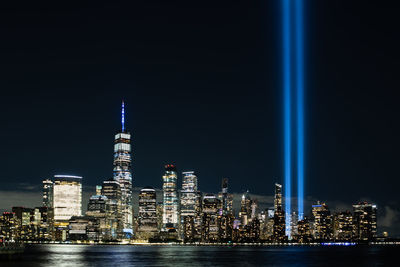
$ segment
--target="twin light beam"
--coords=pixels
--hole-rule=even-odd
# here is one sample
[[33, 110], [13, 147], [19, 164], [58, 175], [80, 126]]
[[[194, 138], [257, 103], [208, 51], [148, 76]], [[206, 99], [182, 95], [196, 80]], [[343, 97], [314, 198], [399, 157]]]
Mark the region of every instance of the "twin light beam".
[[[283, 65], [283, 90], [284, 112], [284, 170], [286, 234], [291, 237], [291, 221], [292, 207], [291, 203], [292, 195], [292, 177], [295, 169], [297, 172], [297, 203], [298, 219], [302, 221], [304, 213], [303, 203], [304, 197], [304, 51], [303, 40], [304, 36], [303, 11], [303, 0], [282, 0], [282, 17]], [[298, 143], [294, 154], [294, 142]], [[297, 163], [296, 168], [293, 168], [293, 162]]]

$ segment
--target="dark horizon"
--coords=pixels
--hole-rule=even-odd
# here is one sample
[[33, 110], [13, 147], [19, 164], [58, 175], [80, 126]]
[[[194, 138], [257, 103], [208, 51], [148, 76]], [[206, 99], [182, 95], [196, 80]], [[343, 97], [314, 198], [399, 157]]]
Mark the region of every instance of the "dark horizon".
[[[78, 6], [65, 6], [59, 3], [32, 3], [18, 4], [8, 3], [1, 11], [1, 80], [2, 94], [0, 111], [3, 128], [1, 135], [3, 172], [0, 179], [2, 192], [13, 192], [25, 184], [32, 186], [40, 185], [42, 180], [58, 173], [82, 175], [84, 186], [93, 186], [112, 176], [113, 139], [120, 126], [120, 102], [125, 101], [126, 128], [132, 133], [133, 155], [133, 185], [137, 187], [152, 186], [160, 189], [164, 163], [176, 163], [179, 172], [193, 170], [198, 174], [200, 191], [219, 192], [222, 178], [229, 178], [229, 191], [239, 193], [247, 190], [256, 195], [271, 196], [274, 182], [283, 183], [283, 157], [280, 10], [276, 1], [228, 1], [193, 3], [184, 2], [138, 1], [130, 4], [112, 1], [94, 5], [82, 3]], [[366, 199], [378, 205], [380, 216], [387, 219], [384, 226], [391, 234], [400, 235], [400, 229], [396, 226], [400, 218], [398, 188], [400, 183], [396, 166], [400, 148], [396, 89], [399, 83], [397, 72], [400, 62], [396, 4], [367, 3], [363, 1], [311, 1], [306, 1], [306, 84], [305, 139], [306, 171], [305, 194], [311, 199], [350, 204]]]

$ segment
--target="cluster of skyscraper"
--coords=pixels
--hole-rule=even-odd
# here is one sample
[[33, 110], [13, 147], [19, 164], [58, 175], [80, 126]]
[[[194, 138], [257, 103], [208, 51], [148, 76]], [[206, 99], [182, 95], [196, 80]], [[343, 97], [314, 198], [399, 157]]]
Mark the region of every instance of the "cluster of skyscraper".
[[106, 242], [113, 242], [127, 240], [165, 241], [202, 242], [206, 243], [219, 242], [287, 242], [291, 241], [303, 243], [315, 241], [321, 242], [330, 241], [370, 241], [376, 239], [376, 205], [361, 203], [353, 206], [354, 211], [331, 214], [326, 204], [318, 203], [312, 206], [312, 214], [308, 217], [299, 216], [295, 213], [287, 213], [283, 204], [282, 188], [281, 184], [275, 184], [274, 206], [260, 211], [257, 200], [251, 198], [248, 191], [241, 196], [240, 210], [236, 216], [233, 206], [233, 195], [228, 192], [228, 179], [223, 178], [220, 194], [207, 194], [200, 192], [198, 185], [199, 180], [194, 171], [187, 171], [182, 173], [181, 189], [178, 189], [178, 173], [175, 165], [167, 163], [162, 180], [162, 202], [157, 202], [157, 193], [153, 187], [145, 187], [140, 190], [137, 213], [135, 218], [132, 199], [131, 136], [125, 129], [124, 104], [122, 104], [122, 130], [115, 135], [114, 148], [113, 177], [96, 186], [96, 193], [90, 197], [86, 213], [82, 217], [82, 176], [57, 175], [51, 180], [47, 179], [43, 181], [43, 206], [35, 208], [13, 207], [11, 212], [4, 212], [0, 219], [0, 239], [13, 240], [60, 241], [72, 240]]

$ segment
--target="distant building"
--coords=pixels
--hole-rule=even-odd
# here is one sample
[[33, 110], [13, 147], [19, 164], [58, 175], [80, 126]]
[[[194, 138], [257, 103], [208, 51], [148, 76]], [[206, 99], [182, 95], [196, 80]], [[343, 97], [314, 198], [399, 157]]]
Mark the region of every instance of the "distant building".
[[46, 207], [53, 208], [53, 186], [54, 182], [49, 179], [47, 179], [43, 181], [43, 206]]
[[221, 201], [221, 209], [220, 214], [224, 215], [229, 214], [233, 214], [233, 195], [228, 193], [228, 178], [223, 178], [222, 181], [222, 191], [219, 193], [218, 197]]
[[218, 242], [220, 239], [220, 222], [218, 213], [218, 209], [220, 205], [220, 200], [213, 194], [206, 194], [203, 198], [203, 218], [202, 223], [203, 227], [202, 236], [202, 242]]
[[377, 230], [377, 207], [375, 204], [371, 204], [366, 202], [362, 202], [355, 205], [353, 205], [354, 220], [353, 220], [355, 228], [355, 238], [360, 241], [371, 241], [376, 238]]
[[54, 220], [57, 222], [63, 221], [67, 221], [73, 216], [82, 216], [82, 177], [78, 176], [64, 175], [55, 175], [54, 178], [53, 192], [54, 214]]
[[119, 182], [112, 180], [108, 180], [103, 182], [101, 191], [101, 195], [107, 197], [108, 212], [106, 220], [107, 228], [107, 232], [105, 238], [114, 240], [116, 239], [123, 238], [125, 235], [123, 231], [123, 227], [121, 197], [121, 188]]
[[181, 235], [185, 241], [191, 241], [194, 239], [195, 231], [195, 221], [196, 211], [198, 199], [198, 192], [197, 177], [192, 170], [188, 172], [183, 172], [181, 196], [180, 197], [180, 209], [181, 231]]
[[314, 239], [318, 241], [327, 241], [332, 240], [333, 237], [332, 218], [330, 211], [328, 207], [325, 203], [320, 203], [318, 200], [317, 204], [313, 205], [312, 206], [313, 223], [313, 227], [312, 231]]
[[334, 239], [337, 241], [352, 241], [353, 239], [354, 232], [353, 215], [348, 211], [344, 211], [346, 212], [341, 212], [334, 214], [333, 219], [333, 231]]
[[178, 230], [178, 204], [177, 181], [177, 171], [175, 166], [171, 164], [165, 165], [165, 173], [163, 176], [163, 231]]
[[249, 193], [249, 191], [245, 191], [247, 192], [243, 194], [241, 200], [241, 209], [239, 213], [239, 217], [241, 221], [241, 225], [243, 226], [247, 225], [251, 216], [251, 201]]
[[274, 210], [274, 215], [273, 236], [273, 240], [279, 242], [286, 240], [285, 229], [285, 216], [284, 211], [282, 205], [282, 185], [276, 183], [275, 186]]
[[[102, 240], [106, 240], [110, 239], [110, 233], [109, 229], [111, 228], [111, 224], [109, 222], [111, 213], [110, 212], [110, 202], [107, 196], [101, 195], [94, 195], [90, 197], [86, 213], [86, 216], [93, 218], [90, 229], [88, 229], [87, 238], [90, 240], [98, 241]], [[96, 191], [101, 194], [101, 192]]]
[[223, 177], [222, 182], [222, 191], [219, 193], [218, 198], [219, 199], [221, 204], [218, 213], [220, 217], [220, 233], [221, 241], [228, 242], [228, 241], [232, 241], [233, 235], [233, 224], [235, 217], [234, 219], [233, 208], [233, 195], [228, 193], [228, 179]]
[[303, 219], [297, 222], [297, 233], [298, 234], [294, 235], [295, 240], [300, 243], [307, 243], [311, 242], [313, 238], [311, 233], [310, 226], [309, 218], [305, 217]]
[[155, 189], [151, 187], [145, 187], [140, 191], [139, 198], [138, 226], [138, 231], [143, 233], [144, 232], [150, 234], [154, 234], [158, 232], [157, 212], [156, 193]]
[[115, 135], [114, 146], [113, 179], [119, 183], [121, 188], [121, 204], [122, 226], [125, 239], [126, 238], [130, 238], [133, 233], [133, 217], [132, 194], [132, 184], [131, 161], [131, 135], [125, 128], [125, 117], [124, 102], [122, 102], [122, 127], [120, 132]]

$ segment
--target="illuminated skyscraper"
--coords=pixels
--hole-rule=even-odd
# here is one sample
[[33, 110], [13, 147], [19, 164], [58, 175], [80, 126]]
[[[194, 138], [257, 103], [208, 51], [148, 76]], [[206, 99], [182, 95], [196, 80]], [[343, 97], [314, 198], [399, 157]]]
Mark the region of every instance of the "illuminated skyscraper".
[[189, 172], [183, 172], [181, 196], [180, 200], [181, 206], [180, 204], [181, 217], [190, 216], [195, 216], [196, 209], [197, 187], [197, 177], [192, 170]]
[[165, 173], [163, 177], [163, 230], [168, 231], [166, 230], [177, 229], [178, 227], [178, 205], [177, 182], [177, 171], [175, 166], [171, 164], [165, 165]]
[[121, 119], [122, 127], [121, 131], [115, 135], [114, 150], [113, 175], [113, 179], [119, 183], [121, 187], [121, 209], [123, 226], [123, 230], [127, 238], [133, 233], [132, 226], [133, 218], [132, 195], [132, 185], [131, 162], [131, 135], [125, 128], [125, 119], [124, 102], [122, 102], [122, 121]]
[[105, 234], [105, 239], [111, 239], [115, 240], [115, 239], [123, 237], [123, 225], [121, 207], [121, 186], [117, 181], [113, 180], [103, 181], [101, 192], [101, 195], [107, 197], [107, 204], [108, 208], [106, 222], [107, 226], [107, 230]]
[[351, 241], [353, 240], [354, 230], [353, 217], [351, 213], [352, 212], [346, 211], [344, 212], [340, 212], [334, 215], [334, 220], [333, 227], [334, 237], [336, 241]]
[[222, 183], [222, 191], [219, 193], [218, 198], [220, 199], [221, 203], [221, 207], [220, 214], [225, 215], [229, 214], [233, 214], [233, 198], [232, 194], [229, 194], [228, 191], [228, 178], [223, 178]]
[[145, 187], [140, 192], [139, 197], [139, 201], [138, 224], [138, 231], [142, 232], [151, 233], [157, 233], [157, 215], [156, 196], [156, 192], [154, 188], [150, 187]]
[[47, 179], [43, 181], [43, 206], [46, 207], [52, 208], [53, 206], [53, 181]]
[[275, 185], [275, 189], [274, 210], [274, 214], [273, 235], [273, 239], [276, 241], [283, 241], [286, 239], [285, 232], [285, 215], [284, 211], [282, 207], [282, 185], [276, 183]]
[[313, 235], [315, 240], [322, 241], [328, 241], [332, 239], [333, 238], [332, 217], [328, 207], [325, 203], [321, 203], [319, 201], [316, 205], [312, 205], [313, 225], [313, 230], [312, 228]]
[[218, 209], [220, 205], [220, 200], [213, 194], [206, 194], [203, 199], [203, 222], [202, 241], [207, 242], [214, 242], [219, 241], [221, 237], [220, 234], [220, 222], [218, 213]]
[[82, 177], [78, 176], [64, 175], [55, 175], [54, 178], [53, 194], [54, 212], [54, 220], [57, 222], [63, 221], [67, 221], [73, 216], [82, 216]]
[[181, 235], [185, 241], [189, 240], [193, 240], [195, 232], [195, 225], [194, 227], [196, 212], [196, 205], [198, 196], [197, 187], [197, 177], [192, 170], [188, 172], [183, 172], [181, 196], [180, 199], [180, 205]]
[[354, 220], [353, 220], [355, 228], [355, 238], [360, 241], [372, 241], [376, 237], [377, 227], [377, 207], [375, 204], [371, 204], [366, 202], [362, 202], [355, 205], [353, 205], [354, 215]]
[[239, 216], [241, 220], [241, 225], [244, 226], [248, 224], [249, 220], [251, 217], [251, 201], [248, 190], [246, 193], [242, 195], [241, 204], [241, 209], [239, 213]]

